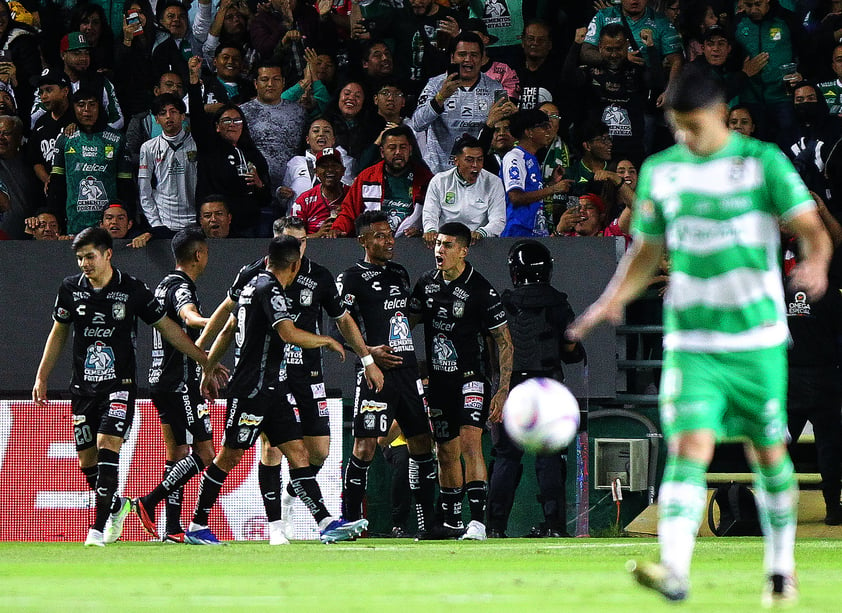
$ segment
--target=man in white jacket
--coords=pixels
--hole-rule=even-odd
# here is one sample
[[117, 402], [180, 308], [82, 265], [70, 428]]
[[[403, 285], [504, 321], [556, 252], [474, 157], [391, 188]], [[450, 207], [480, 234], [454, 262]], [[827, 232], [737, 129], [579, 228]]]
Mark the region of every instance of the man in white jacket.
[[501, 179], [483, 168], [484, 151], [479, 141], [474, 136], [465, 135], [457, 141], [453, 148], [455, 167], [435, 175], [428, 186], [422, 214], [425, 244], [432, 249], [434, 245], [439, 227], [448, 222], [461, 222], [471, 230], [472, 244], [488, 236], [499, 236], [506, 224], [506, 209], [504, 189]]

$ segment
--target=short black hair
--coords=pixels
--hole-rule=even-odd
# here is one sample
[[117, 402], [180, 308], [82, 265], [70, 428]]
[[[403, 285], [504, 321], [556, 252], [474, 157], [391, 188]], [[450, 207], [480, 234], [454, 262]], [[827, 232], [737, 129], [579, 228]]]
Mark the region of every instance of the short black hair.
[[102, 252], [108, 249], [113, 249], [113, 240], [110, 233], [106, 230], [98, 226], [94, 226], [83, 229], [75, 236], [72, 242], [71, 247], [74, 252], [78, 252], [82, 248], [90, 245]]
[[361, 236], [367, 232], [374, 223], [383, 222], [388, 222], [388, 218], [385, 212], [381, 210], [366, 210], [359, 215], [355, 221], [355, 227], [357, 236]]
[[158, 22], [160, 22], [166, 9], [173, 6], [181, 8], [186, 16], [189, 18], [189, 12], [185, 4], [177, 0], [166, 0], [165, 2], [161, 2], [157, 4], [156, 11], [156, 18]]
[[306, 230], [306, 226], [303, 219], [296, 216], [286, 216], [276, 219], [273, 223], [273, 235], [277, 237], [282, 235], [284, 230], [288, 228], [295, 229]]
[[454, 156], [461, 154], [466, 148], [478, 148], [482, 150], [483, 146], [477, 138], [469, 134], [465, 134], [457, 139], [453, 146], [451, 153]]
[[182, 99], [176, 95], [171, 93], [164, 93], [154, 98], [152, 102], [151, 109], [153, 116], [157, 116], [166, 106], [171, 105], [175, 107], [181, 114], [186, 114], [186, 108]]
[[703, 67], [693, 63], [685, 65], [667, 89], [665, 107], [677, 112], [691, 112], [699, 109], [706, 108], [725, 102], [725, 92], [720, 79], [707, 67]]
[[485, 45], [481, 37], [477, 34], [475, 32], [462, 30], [457, 36], [452, 39], [448, 49], [448, 54], [453, 56], [459, 43], [461, 42], [477, 44], [479, 46], [481, 55], [485, 52]]
[[85, 100], [96, 100], [102, 108], [102, 100], [100, 95], [93, 89], [90, 87], [82, 86], [69, 97], [72, 104]]
[[198, 209], [200, 210], [203, 205], [209, 203], [214, 202], [220, 202], [229, 213], [231, 212], [230, 207], [227, 202], [225, 198], [222, 194], [214, 193], [216, 194], [209, 194], [202, 199], [199, 205]]
[[268, 262], [271, 267], [286, 270], [295, 265], [300, 259], [300, 242], [297, 238], [287, 235], [282, 235], [272, 239], [269, 245], [268, 252]]
[[510, 129], [512, 136], [516, 139], [520, 139], [523, 135], [526, 129], [530, 129], [540, 124], [549, 122], [549, 118], [546, 113], [537, 109], [523, 109], [511, 116]]
[[415, 142], [414, 135], [410, 127], [406, 125], [401, 125], [384, 130], [381, 137], [381, 147], [388, 137], [406, 137], [410, 144], [414, 144]]
[[623, 37], [627, 38], [627, 33], [625, 27], [620, 23], [611, 23], [607, 24], [601, 29], [599, 37], [600, 41], [603, 37], [610, 38], [614, 38], [622, 35]]
[[588, 142], [596, 138], [610, 133], [609, 127], [600, 119], [592, 118], [582, 123], [579, 130], [579, 142], [582, 143]]
[[260, 62], [254, 67], [253, 71], [254, 79], [256, 80], [260, 69], [273, 69], [277, 68], [281, 73], [282, 78], [283, 76], [283, 66], [279, 62], [271, 60], [265, 60]]
[[471, 242], [471, 231], [466, 225], [460, 222], [447, 222], [440, 227], [437, 234], [441, 234], [455, 237], [460, 244], [465, 247], [469, 247]]
[[225, 42], [219, 44], [214, 51], [213, 57], [216, 59], [224, 49], [234, 49], [238, 51], [242, 57], [244, 53], [242, 46], [236, 43], [230, 42]]
[[181, 263], [190, 259], [198, 248], [203, 244], [207, 244], [207, 238], [204, 232], [200, 226], [195, 224], [190, 224], [177, 232], [171, 241], [171, 249], [176, 263]]

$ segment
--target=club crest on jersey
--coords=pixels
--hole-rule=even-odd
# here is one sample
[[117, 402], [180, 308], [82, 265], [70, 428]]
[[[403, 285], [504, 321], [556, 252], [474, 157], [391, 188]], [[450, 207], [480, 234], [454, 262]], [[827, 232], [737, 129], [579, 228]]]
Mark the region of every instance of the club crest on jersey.
[[300, 293], [300, 305], [308, 307], [312, 305], [313, 294], [312, 290], [307, 288], [303, 288]]
[[464, 301], [458, 300], [453, 303], [453, 313], [454, 317], [459, 318], [463, 317], [464, 313], [465, 305]]
[[125, 319], [126, 311], [126, 304], [121, 302], [117, 302], [112, 304], [112, 315], [115, 320], [121, 321]]

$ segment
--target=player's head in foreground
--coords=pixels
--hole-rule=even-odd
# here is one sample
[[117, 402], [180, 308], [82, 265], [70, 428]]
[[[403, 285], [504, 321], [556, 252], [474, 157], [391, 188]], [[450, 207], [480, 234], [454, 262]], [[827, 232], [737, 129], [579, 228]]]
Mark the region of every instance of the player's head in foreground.
[[276, 219], [273, 223], [273, 234], [275, 237], [284, 236], [292, 236], [296, 238], [300, 241], [300, 254], [303, 258], [307, 244], [307, 236], [305, 224], [301, 218], [294, 216], [286, 216]]
[[89, 227], [78, 233], [73, 240], [71, 246], [76, 256], [77, 263], [86, 278], [96, 287], [101, 287], [110, 279], [111, 265], [111, 259], [113, 252], [113, 242], [110, 233], [101, 227]]
[[724, 90], [715, 76], [708, 70], [691, 64], [684, 67], [678, 77], [674, 79], [667, 91], [666, 100], [666, 115], [677, 142], [682, 143], [692, 152], [698, 155], [709, 155], [721, 149], [730, 137], [727, 127], [727, 107]]
[[434, 255], [437, 269], [442, 271], [446, 279], [454, 279], [460, 275], [465, 267], [465, 261], [471, 241], [471, 233], [468, 227], [459, 222], [449, 222], [442, 225], [439, 229], [434, 248]]
[[278, 280], [284, 287], [288, 286], [294, 279], [300, 267], [301, 249], [300, 241], [296, 238], [292, 236], [282, 235], [283, 236], [273, 238], [269, 245], [267, 257], [267, 268]]
[[171, 247], [176, 264], [179, 269], [188, 271], [195, 278], [203, 274], [208, 262], [208, 249], [207, 238], [203, 230], [197, 223], [186, 227], [176, 233], [171, 242]]
[[365, 261], [381, 266], [393, 258], [395, 241], [393, 232], [385, 213], [380, 210], [369, 210], [363, 212], [355, 221], [356, 230], [359, 242], [365, 250]]

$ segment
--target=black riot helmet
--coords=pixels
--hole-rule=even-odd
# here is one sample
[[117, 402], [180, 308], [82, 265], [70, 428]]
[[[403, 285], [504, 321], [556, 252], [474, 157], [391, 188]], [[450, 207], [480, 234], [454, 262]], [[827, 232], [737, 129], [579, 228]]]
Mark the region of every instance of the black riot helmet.
[[542, 244], [534, 240], [522, 240], [514, 244], [509, 251], [508, 262], [512, 282], [515, 286], [534, 283], [549, 283], [552, 275], [553, 259], [548, 249]]

